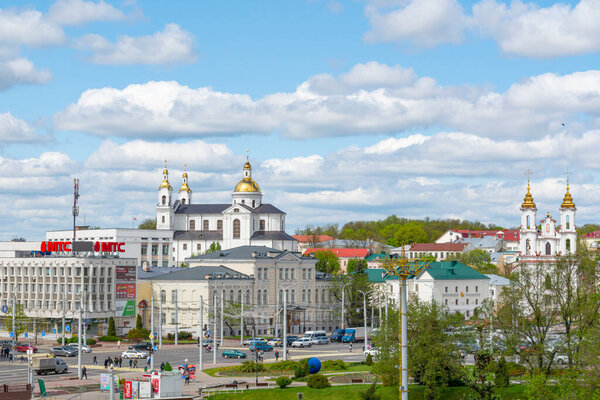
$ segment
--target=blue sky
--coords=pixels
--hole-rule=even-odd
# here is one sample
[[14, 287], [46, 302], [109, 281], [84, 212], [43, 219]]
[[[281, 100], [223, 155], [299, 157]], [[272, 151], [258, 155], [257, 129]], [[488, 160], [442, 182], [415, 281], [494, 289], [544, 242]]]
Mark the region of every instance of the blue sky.
[[552, 2], [425, 0], [392, 0], [196, 1], [192, 2], [55, 0], [32, 2], [3, 1], [0, 11], [0, 169], [0, 199], [11, 207], [0, 219], [0, 240], [7, 240], [16, 235], [32, 239], [41, 238], [46, 230], [68, 228], [73, 177], [81, 179], [81, 213], [89, 224], [106, 227], [130, 225], [134, 216], [139, 220], [153, 215], [163, 159], [167, 158], [173, 187], [180, 187], [183, 164], [187, 163], [195, 202], [226, 202], [239, 177], [245, 150], [249, 148], [256, 178], [266, 199], [288, 213], [288, 232], [307, 224], [337, 223], [395, 215], [465, 218], [516, 227], [528, 169], [532, 170], [533, 194], [540, 210], [557, 214], [565, 189], [565, 170], [571, 170], [571, 190], [579, 210], [579, 222], [597, 222], [598, 170], [600, 71], [596, 71], [600, 49], [600, 0]]

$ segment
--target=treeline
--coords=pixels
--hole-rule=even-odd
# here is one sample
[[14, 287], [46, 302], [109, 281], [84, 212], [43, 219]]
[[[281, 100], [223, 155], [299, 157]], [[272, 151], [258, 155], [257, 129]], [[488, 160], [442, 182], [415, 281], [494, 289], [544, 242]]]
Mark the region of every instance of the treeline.
[[399, 246], [403, 243], [426, 242], [433, 242], [446, 231], [450, 229], [493, 230], [501, 230], [505, 228], [494, 224], [485, 224], [475, 221], [455, 219], [415, 219], [403, 218], [393, 215], [382, 220], [374, 221], [356, 221], [348, 222], [341, 228], [336, 224], [330, 224], [323, 226], [306, 226], [305, 228], [296, 230], [296, 234], [309, 235], [327, 235], [344, 240], [348, 246], [364, 246], [373, 241], [395, 246]]

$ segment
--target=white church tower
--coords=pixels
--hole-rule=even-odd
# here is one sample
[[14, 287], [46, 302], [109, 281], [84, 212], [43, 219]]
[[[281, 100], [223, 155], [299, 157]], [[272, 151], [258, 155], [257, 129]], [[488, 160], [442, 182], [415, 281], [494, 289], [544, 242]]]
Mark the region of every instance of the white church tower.
[[243, 169], [243, 178], [236, 185], [232, 194], [232, 204], [243, 204], [254, 209], [260, 206], [262, 202], [262, 194], [259, 185], [252, 178], [252, 168], [247, 155], [247, 159]]
[[165, 159], [165, 166], [163, 170], [163, 180], [158, 189], [157, 218], [157, 229], [171, 229], [174, 218], [172, 204], [172, 188], [169, 182], [168, 177], [167, 163]]
[[563, 199], [560, 210], [561, 234], [560, 248], [561, 254], [565, 255], [576, 251], [577, 243], [577, 235], [575, 221], [576, 208], [569, 190], [570, 188], [568, 178], [567, 180], [566, 194]]
[[521, 216], [520, 239], [519, 248], [521, 255], [534, 255], [537, 248], [537, 238], [538, 234], [537, 223], [537, 208], [530, 191], [530, 183], [528, 179], [527, 192], [521, 207]]
[[186, 164], [184, 167], [183, 180], [182, 185], [178, 193], [181, 204], [191, 204], [192, 200], [192, 191], [189, 186], [187, 170]]

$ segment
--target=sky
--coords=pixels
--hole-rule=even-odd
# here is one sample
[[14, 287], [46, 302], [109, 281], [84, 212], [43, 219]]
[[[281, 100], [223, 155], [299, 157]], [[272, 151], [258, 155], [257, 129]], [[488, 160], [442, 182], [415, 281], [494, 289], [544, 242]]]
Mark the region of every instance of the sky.
[[154, 216], [162, 170], [166, 159], [175, 198], [186, 165], [195, 203], [226, 203], [241, 176], [247, 150], [265, 201], [287, 212], [287, 232], [306, 226], [385, 218], [390, 215], [414, 218], [458, 218], [517, 227], [530, 170], [532, 193], [541, 217], [548, 211], [557, 217], [569, 175], [573, 198], [578, 210], [578, 224], [599, 222], [600, 160], [600, 1], [402, 0], [155, 1], [63, 0], [25, 2], [5, 0], [0, 6], [0, 172], [0, 241], [22, 236], [30, 241], [43, 238], [46, 230], [70, 229], [73, 179], [80, 179], [80, 224], [107, 227], [128, 227]]

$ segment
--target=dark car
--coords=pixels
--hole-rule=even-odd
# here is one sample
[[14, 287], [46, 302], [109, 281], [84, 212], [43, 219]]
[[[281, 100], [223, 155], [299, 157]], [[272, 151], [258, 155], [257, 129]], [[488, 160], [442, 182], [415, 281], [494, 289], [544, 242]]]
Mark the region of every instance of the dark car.
[[141, 350], [145, 350], [149, 351], [153, 349], [152, 344], [149, 342], [139, 342], [137, 343], [128, 347], [130, 349]]
[[286, 336], [287, 346], [291, 346], [291, 344], [299, 338], [299, 336], [288, 335]]

